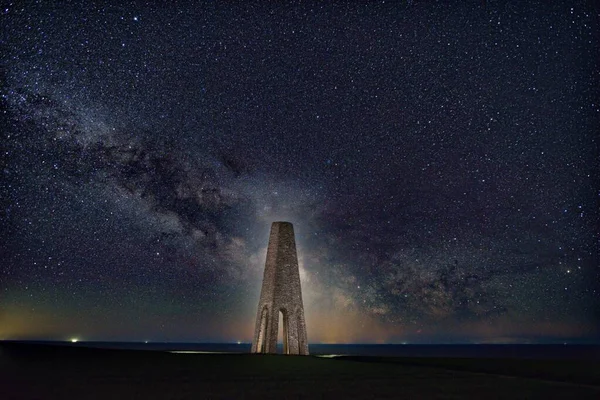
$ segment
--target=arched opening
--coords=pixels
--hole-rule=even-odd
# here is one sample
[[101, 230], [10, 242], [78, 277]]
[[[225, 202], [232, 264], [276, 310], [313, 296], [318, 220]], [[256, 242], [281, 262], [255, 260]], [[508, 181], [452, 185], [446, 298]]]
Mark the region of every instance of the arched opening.
[[265, 338], [268, 326], [268, 308], [265, 306], [262, 311], [261, 316], [261, 320], [258, 337], [256, 351], [259, 353], [266, 353], [267, 342]]
[[[278, 335], [278, 343], [282, 343], [282, 354], [289, 354], [289, 349], [288, 336], [289, 332], [288, 325], [288, 318], [287, 313], [285, 309], [280, 309], [278, 316], [279, 320]], [[281, 342], [280, 340], [281, 337]]]

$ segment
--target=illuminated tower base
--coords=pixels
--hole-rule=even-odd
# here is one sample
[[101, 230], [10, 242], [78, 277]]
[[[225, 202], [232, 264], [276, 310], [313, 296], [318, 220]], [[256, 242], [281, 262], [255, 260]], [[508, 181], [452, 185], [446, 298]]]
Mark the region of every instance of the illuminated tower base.
[[274, 222], [271, 228], [264, 273], [263, 283], [258, 308], [254, 337], [251, 349], [252, 353], [276, 353], [279, 318], [281, 312], [283, 327], [283, 354], [309, 355], [298, 263], [293, 226], [290, 222]]

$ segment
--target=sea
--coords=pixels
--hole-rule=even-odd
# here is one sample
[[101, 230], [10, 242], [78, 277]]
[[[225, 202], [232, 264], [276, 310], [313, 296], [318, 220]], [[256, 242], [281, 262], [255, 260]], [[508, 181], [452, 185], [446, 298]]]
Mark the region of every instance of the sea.
[[[309, 351], [311, 355], [324, 356], [363, 356], [386, 357], [425, 357], [454, 358], [497, 358], [573, 360], [577, 359], [600, 360], [600, 345], [594, 344], [309, 344]], [[51, 344], [68, 346], [116, 349], [159, 351], [199, 353], [251, 353], [251, 343], [191, 343], [169, 342], [93, 342], [27, 341], [29, 343]], [[278, 352], [282, 354], [282, 345], [278, 344]]]

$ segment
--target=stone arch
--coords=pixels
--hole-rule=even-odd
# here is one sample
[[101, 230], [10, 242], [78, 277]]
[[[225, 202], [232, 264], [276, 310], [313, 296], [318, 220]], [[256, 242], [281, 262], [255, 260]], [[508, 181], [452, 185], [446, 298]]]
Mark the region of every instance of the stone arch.
[[283, 350], [283, 354], [290, 354], [290, 343], [289, 336], [290, 332], [289, 325], [289, 317], [287, 309], [284, 307], [280, 307], [279, 312], [276, 318], [279, 318], [279, 313], [281, 313], [282, 333]]
[[269, 308], [266, 304], [262, 310], [260, 318], [260, 322], [256, 352], [263, 353], [267, 352], [268, 342], [266, 338], [269, 326], [268, 315], [269, 317]]

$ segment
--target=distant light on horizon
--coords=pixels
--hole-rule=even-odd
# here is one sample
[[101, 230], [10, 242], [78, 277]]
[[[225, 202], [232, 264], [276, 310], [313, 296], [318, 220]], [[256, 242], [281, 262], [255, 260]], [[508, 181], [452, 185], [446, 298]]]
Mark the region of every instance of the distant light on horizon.
[[72, 338], [70, 341], [73, 343], [76, 343], [80, 340], [77, 338]]

